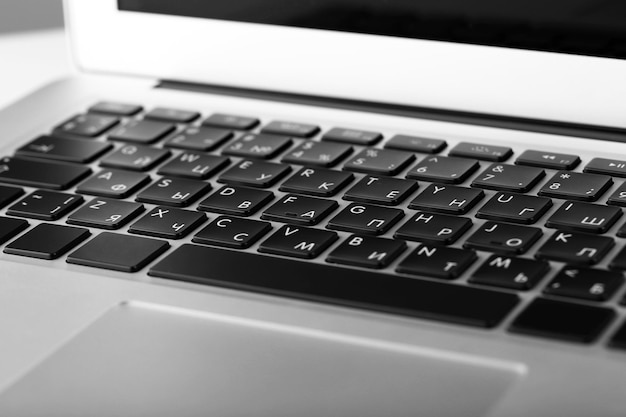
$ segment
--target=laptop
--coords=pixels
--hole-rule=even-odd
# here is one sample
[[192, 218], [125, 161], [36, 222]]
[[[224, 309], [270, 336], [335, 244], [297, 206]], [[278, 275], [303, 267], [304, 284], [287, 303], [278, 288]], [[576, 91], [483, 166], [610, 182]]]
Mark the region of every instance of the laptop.
[[81, 74], [49, 85], [0, 112], [0, 218], [1, 308], [0, 416], [53, 416], [334, 416], [623, 416], [626, 412], [625, 226], [626, 186], [625, 49], [624, 6], [616, 1], [491, 2], [311, 1], [65, 0], [66, 21], [73, 59]]

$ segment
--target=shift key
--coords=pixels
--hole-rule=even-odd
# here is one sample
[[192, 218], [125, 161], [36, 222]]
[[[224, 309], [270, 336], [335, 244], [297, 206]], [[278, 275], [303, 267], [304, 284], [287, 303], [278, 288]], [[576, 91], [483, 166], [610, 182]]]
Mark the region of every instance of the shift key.
[[63, 163], [35, 160], [16, 158], [18, 157], [6, 157], [0, 160], [0, 182], [32, 187], [49, 189], [62, 190], [67, 189], [89, 175], [92, 170], [83, 166]]

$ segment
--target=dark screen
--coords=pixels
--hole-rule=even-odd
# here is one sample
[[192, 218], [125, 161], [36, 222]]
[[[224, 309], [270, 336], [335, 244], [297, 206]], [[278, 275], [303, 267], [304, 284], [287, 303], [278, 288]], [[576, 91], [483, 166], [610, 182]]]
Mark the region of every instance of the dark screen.
[[477, 44], [618, 58], [626, 58], [626, 0], [225, 0], [117, 0], [120, 10], [166, 14], [307, 28]]

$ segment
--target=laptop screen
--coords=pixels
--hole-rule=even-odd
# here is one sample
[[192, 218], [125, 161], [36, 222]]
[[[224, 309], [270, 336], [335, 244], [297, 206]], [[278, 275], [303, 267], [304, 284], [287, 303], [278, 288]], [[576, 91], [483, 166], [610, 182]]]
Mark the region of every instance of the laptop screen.
[[410, 38], [477, 44], [626, 59], [626, 3], [622, 0], [473, 0], [300, 0], [240, 0], [218, 1], [183, 0], [118, 0], [119, 9], [123, 10], [286, 26]]

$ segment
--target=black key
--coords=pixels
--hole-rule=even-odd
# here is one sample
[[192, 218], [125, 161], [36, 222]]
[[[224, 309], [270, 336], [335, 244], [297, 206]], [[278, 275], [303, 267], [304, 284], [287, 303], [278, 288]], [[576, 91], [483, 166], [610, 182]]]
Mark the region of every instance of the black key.
[[220, 182], [235, 185], [241, 185], [259, 188], [268, 188], [274, 185], [291, 171], [291, 167], [288, 165], [259, 161], [244, 160], [221, 175], [218, 180]]
[[591, 173], [608, 175], [616, 177], [626, 178], [626, 161], [622, 160], [599, 158], [594, 158], [586, 165], [583, 171], [586, 173]]
[[7, 214], [15, 216], [25, 217], [42, 220], [56, 220], [64, 216], [82, 204], [83, 200], [82, 196], [42, 190], [37, 190], [16, 203], [7, 209]]
[[482, 188], [501, 191], [518, 192], [526, 192], [533, 188], [546, 174], [543, 170], [531, 167], [503, 164], [493, 164], [484, 171], [472, 182], [472, 186]]
[[21, 232], [27, 228], [29, 224], [26, 220], [3, 217], [0, 217], [0, 244], [3, 244], [14, 237]]
[[83, 115], [77, 115], [61, 124], [54, 129], [55, 132], [61, 134], [66, 134], [71, 136], [94, 137], [99, 136], [107, 131], [119, 123], [119, 119], [116, 117], [104, 115], [92, 114], [87, 114]]
[[560, 271], [544, 290], [546, 294], [577, 298], [594, 301], [604, 301], [612, 297], [621, 286], [624, 281], [622, 273], [595, 269], [583, 268], [577, 268], [566, 266]]
[[300, 196], [292, 194], [288, 194], [264, 211], [261, 217], [263, 219], [303, 225], [314, 225], [318, 223], [338, 207], [337, 201], [327, 200], [305, 196]]
[[559, 171], [542, 187], [538, 194], [543, 196], [583, 201], [596, 201], [613, 183], [611, 177], [593, 174], [587, 174], [563, 171]]
[[103, 170], [88, 179], [77, 187], [77, 192], [87, 194], [122, 199], [127, 197], [134, 193], [145, 185], [150, 182], [150, 178], [147, 174], [117, 170]]
[[342, 128], [333, 128], [323, 135], [322, 140], [347, 143], [366, 146], [374, 145], [383, 139], [382, 133]]
[[404, 216], [404, 212], [398, 209], [381, 207], [367, 204], [360, 204], [352, 203], [329, 221], [327, 228], [337, 230], [373, 235], [377, 235], [385, 233]]
[[481, 190], [455, 186], [431, 184], [411, 202], [409, 207], [412, 209], [421, 209], [427, 211], [433, 211], [454, 214], [465, 214], [484, 197], [484, 192]]
[[489, 221], [468, 238], [464, 245], [465, 248], [470, 248], [489, 251], [506, 254], [522, 254], [529, 250], [532, 245], [539, 240], [542, 235], [541, 229], [537, 228], [502, 223], [498, 223]]
[[619, 208], [587, 203], [566, 201], [546, 222], [547, 227], [555, 228], [567, 231], [576, 231], [592, 233], [605, 233], [622, 215], [622, 210]]
[[333, 243], [338, 239], [337, 233], [317, 229], [285, 225], [259, 245], [259, 252], [269, 253], [293, 257], [310, 259], [317, 257]]
[[375, 203], [385, 205], [397, 205], [418, 189], [418, 183], [414, 181], [392, 178], [383, 177], [365, 176], [355, 185], [345, 193], [344, 199], [354, 201]]
[[142, 202], [172, 206], [177, 207], [186, 207], [211, 190], [211, 185], [206, 182], [177, 178], [162, 178], [145, 189], [137, 195], [136, 200]]
[[288, 153], [282, 158], [282, 162], [290, 163], [308, 166], [330, 167], [335, 165], [352, 153], [354, 149], [350, 146], [345, 144], [330, 142], [305, 141], [292, 151]]
[[61, 190], [69, 188], [90, 174], [91, 170], [87, 167], [76, 165], [36, 160], [5, 157], [0, 162], [0, 182], [32, 187]]
[[534, 288], [544, 277], [551, 267], [548, 262], [522, 258], [493, 255], [474, 272], [469, 282], [486, 285], [519, 290], [528, 290]]
[[459, 239], [464, 233], [470, 229], [472, 225], [472, 221], [467, 218], [439, 214], [423, 213], [417, 213], [408, 221], [397, 230], [394, 236], [396, 238], [414, 241], [419, 241], [441, 245], [448, 245], [453, 243]]
[[91, 113], [101, 113], [114, 115], [121, 116], [132, 116], [142, 111], [143, 110], [142, 106], [130, 104], [114, 102], [100, 102], [90, 107], [88, 111]]
[[161, 167], [157, 172], [161, 175], [174, 176], [201, 180], [209, 178], [230, 164], [230, 159], [226, 157], [199, 153], [183, 152], [177, 157], [171, 160], [166, 164]]
[[438, 156], [434, 156], [425, 158], [407, 173], [407, 178], [416, 179], [435, 182], [456, 184], [464, 182], [467, 178], [479, 168], [479, 162], [467, 159]]
[[540, 247], [535, 257], [540, 259], [560, 261], [576, 265], [591, 265], [600, 262], [608, 253], [615, 243], [612, 238], [578, 233], [572, 233], [556, 231], [544, 245]]
[[[407, 278], [367, 271], [355, 270], [262, 255], [193, 245], [183, 245], [152, 268], [149, 273], [153, 276], [291, 297], [295, 298], [416, 317], [482, 327], [493, 327], [498, 325], [518, 303], [519, 299], [517, 295], [437, 282]], [[264, 271], [261, 275], [249, 271]]]
[[532, 150], [527, 150], [516, 159], [515, 164], [531, 166], [543, 168], [562, 170], [573, 170], [580, 162], [580, 158], [576, 155], [547, 152]]
[[282, 121], [272, 121], [260, 130], [264, 133], [273, 134], [296, 137], [307, 138], [313, 137], [320, 131], [319, 127], [314, 125]]
[[24, 194], [24, 190], [20, 188], [13, 187], [0, 185], [0, 208], [4, 207], [15, 200], [19, 197]]
[[175, 123], [187, 123], [191, 122], [200, 117], [200, 113], [193, 111], [176, 109], [168, 108], [158, 107], [153, 109], [146, 113], [145, 118], [149, 119], [167, 121]]
[[90, 232], [86, 229], [54, 224], [47, 224], [43, 223], [38, 225], [5, 247], [4, 252], [10, 254], [52, 260], [60, 257], [83, 241], [88, 238]]
[[131, 225], [128, 231], [132, 233], [156, 237], [171, 239], [181, 239], [187, 235], [206, 221], [206, 217], [204, 213], [174, 208], [170, 208], [158, 206]]
[[125, 125], [120, 127], [111, 133], [108, 137], [108, 139], [118, 141], [131, 142], [147, 144], [155, 142], [169, 134], [175, 131], [176, 127], [174, 124], [156, 121], [146, 120], [131, 120]]
[[595, 340], [615, 317], [615, 312], [611, 309], [576, 304], [539, 298], [535, 300], [515, 319], [510, 328], [510, 332], [582, 343], [590, 343]]
[[303, 168], [287, 180], [280, 186], [280, 191], [292, 192], [326, 197], [334, 195], [350, 183], [354, 179], [354, 175], [350, 173], [320, 168]]
[[227, 130], [209, 127], [199, 127], [191, 126], [176, 134], [163, 144], [165, 147], [205, 152], [211, 151], [217, 148], [233, 137], [233, 133]]
[[611, 338], [609, 345], [610, 347], [620, 349], [626, 349], [626, 321], [621, 326]]
[[608, 199], [607, 204], [619, 206], [626, 207], [626, 183], [623, 183]]
[[221, 216], [201, 230], [193, 237], [192, 241], [196, 243], [215, 245], [241, 249], [248, 248], [266, 234], [272, 229], [270, 223], [261, 221], [225, 216]]
[[67, 259], [68, 263], [113, 270], [125, 272], [134, 272], [139, 271], [163, 253], [169, 248], [169, 243], [162, 241], [140, 237], [119, 234], [107, 232], [103, 232], [69, 255]]
[[433, 246], [421, 245], [401, 262], [396, 269], [399, 272], [408, 274], [425, 276], [444, 279], [453, 279], [459, 276], [476, 261], [477, 256], [474, 251], [451, 248]]
[[378, 269], [386, 267], [406, 249], [406, 242], [374, 237], [352, 235], [343, 242], [329, 254], [326, 260], [327, 262]]
[[68, 162], [83, 163], [87, 163], [92, 161], [110, 150], [113, 146], [109, 143], [94, 141], [90, 141], [78, 139], [60, 138], [49, 136], [41, 136], [18, 149], [15, 153], [20, 156], [41, 158]]
[[78, 210], [70, 215], [67, 220], [68, 224], [106, 229], [111, 230], [119, 229], [145, 210], [142, 204], [123, 201], [119, 201], [108, 199], [93, 199]]
[[240, 130], [249, 130], [253, 128], [259, 124], [259, 120], [255, 118], [231, 115], [221, 114], [213, 114], [203, 121], [203, 125], [209, 126], [220, 127], [229, 129]]
[[343, 169], [351, 171], [368, 173], [372, 174], [389, 175], [395, 175], [405, 169], [409, 164], [415, 160], [415, 154], [402, 151], [386, 149], [364, 149], [358, 154], [344, 165]]
[[224, 186], [198, 204], [198, 210], [243, 216], [248, 216], [256, 212], [261, 208], [273, 200], [274, 196], [273, 192], [234, 186]]
[[548, 198], [525, 195], [506, 193], [497, 193], [477, 211], [476, 217], [490, 220], [503, 221], [524, 224], [532, 224], [538, 221], [548, 210], [552, 205], [552, 201]]
[[450, 156], [454, 156], [465, 157], [496, 162], [503, 162], [512, 156], [513, 152], [511, 148], [507, 147], [487, 145], [465, 142], [461, 142], [448, 152]]
[[625, 247], [620, 250], [620, 251], [611, 262], [609, 267], [614, 270], [622, 271], [626, 271], [626, 247]]
[[273, 158], [293, 144], [290, 138], [278, 135], [260, 134], [246, 134], [229, 145], [222, 150], [222, 154], [245, 157], [250, 158], [269, 159]]
[[439, 139], [433, 139], [413, 136], [405, 135], [395, 135], [385, 143], [385, 148], [403, 150], [414, 152], [426, 153], [433, 154], [441, 152], [447, 145], [446, 141]]
[[136, 171], [146, 171], [151, 169], [171, 155], [171, 153], [167, 150], [147, 146], [130, 144], [122, 147], [100, 161], [100, 165], [104, 167], [118, 168]]

